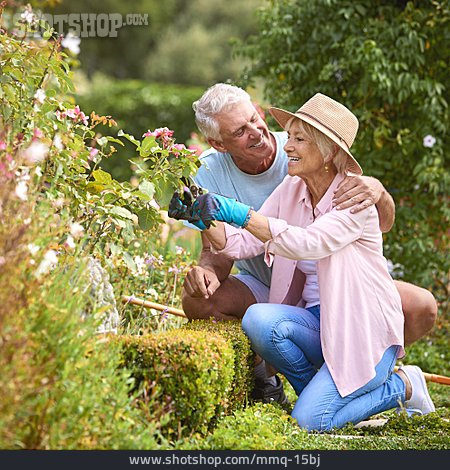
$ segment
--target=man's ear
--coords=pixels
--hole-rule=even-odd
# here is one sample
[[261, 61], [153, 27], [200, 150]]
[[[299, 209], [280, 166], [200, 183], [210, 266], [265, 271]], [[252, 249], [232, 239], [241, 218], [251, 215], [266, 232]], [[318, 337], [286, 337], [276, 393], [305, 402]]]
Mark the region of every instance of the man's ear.
[[212, 147], [220, 152], [225, 153], [227, 152], [227, 150], [223, 145], [223, 143], [217, 140], [210, 138], [207, 141]]

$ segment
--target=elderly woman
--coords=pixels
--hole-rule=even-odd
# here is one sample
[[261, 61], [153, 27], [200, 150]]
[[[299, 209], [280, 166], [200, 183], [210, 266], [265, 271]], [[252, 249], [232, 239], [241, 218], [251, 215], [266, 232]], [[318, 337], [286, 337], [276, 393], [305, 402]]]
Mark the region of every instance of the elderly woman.
[[[289, 174], [257, 212], [245, 204], [211, 193], [199, 197], [190, 210], [190, 220], [205, 231], [213, 247], [233, 259], [244, 259], [264, 253], [267, 265], [273, 266], [270, 303], [251, 305], [241, 322], [255, 352], [286, 376], [299, 397], [292, 414], [301, 426], [311, 430], [325, 430], [361, 421], [372, 415], [397, 406], [399, 402], [423, 415], [435, 410], [428, 392], [422, 371], [417, 366], [406, 366], [393, 374], [396, 359], [404, 354], [403, 341], [403, 317], [400, 299], [382, 253], [382, 240], [376, 207], [372, 206], [356, 214], [347, 210], [337, 211], [332, 206], [333, 193], [348, 172], [362, 174], [362, 170], [350, 151], [358, 129], [358, 120], [345, 106], [322, 94], [316, 94], [295, 113], [276, 108], [270, 108], [271, 114], [289, 134], [285, 149], [289, 159]], [[177, 216], [176, 204], [172, 204], [170, 215]], [[231, 225], [219, 223], [211, 225], [212, 220], [226, 222]]]

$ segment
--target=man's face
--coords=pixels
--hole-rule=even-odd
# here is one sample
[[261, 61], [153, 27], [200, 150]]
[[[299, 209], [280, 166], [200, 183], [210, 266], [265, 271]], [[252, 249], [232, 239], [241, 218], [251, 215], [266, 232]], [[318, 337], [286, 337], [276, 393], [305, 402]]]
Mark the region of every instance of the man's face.
[[251, 103], [247, 102], [240, 102], [219, 114], [216, 118], [219, 125], [221, 137], [221, 142], [211, 139], [208, 142], [219, 151], [230, 153], [239, 168], [250, 173], [266, 171], [264, 170], [269, 168], [275, 156], [275, 144], [273, 139], [265, 122]]

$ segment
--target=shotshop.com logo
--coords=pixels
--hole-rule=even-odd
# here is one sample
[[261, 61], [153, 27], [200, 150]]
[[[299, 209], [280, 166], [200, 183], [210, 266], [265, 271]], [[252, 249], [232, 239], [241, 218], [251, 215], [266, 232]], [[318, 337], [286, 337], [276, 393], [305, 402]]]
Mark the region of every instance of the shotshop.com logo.
[[126, 26], [135, 26], [148, 25], [148, 14], [131, 13], [124, 15], [117, 13], [76, 13], [55, 15], [49, 14], [37, 13], [29, 10], [22, 13], [14, 14], [13, 20], [30, 25], [29, 35], [34, 35], [44, 28], [43, 22], [46, 23], [58, 33], [61, 34], [68, 30], [72, 37], [84, 38], [93, 37], [117, 37], [119, 28]]

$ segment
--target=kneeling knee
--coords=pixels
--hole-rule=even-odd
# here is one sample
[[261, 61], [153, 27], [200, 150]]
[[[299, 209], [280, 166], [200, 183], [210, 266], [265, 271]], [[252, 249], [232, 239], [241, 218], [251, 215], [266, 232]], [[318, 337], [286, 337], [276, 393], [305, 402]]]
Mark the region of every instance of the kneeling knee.
[[331, 422], [324, 420], [322, 415], [320, 414], [313, 413], [311, 409], [305, 407], [301, 410], [297, 411], [294, 409], [292, 416], [297, 422], [300, 427], [308, 431], [326, 431], [331, 429]]
[[436, 300], [432, 294], [428, 290], [424, 298], [423, 315], [425, 326], [429, 331], [433, 328], [437, 318], [438, 308]]
[[267, 304], [254, 304], [249, 306], [244, 315], [242, 319], [242, 328], [246, 334], [250, 337], [253, 330], [256, 327], [260, 328], [262, 323], [266, 323], [269, 318], [267, 310]]

